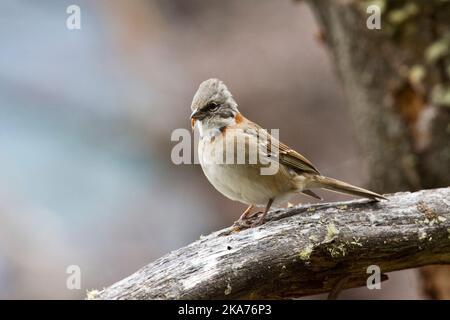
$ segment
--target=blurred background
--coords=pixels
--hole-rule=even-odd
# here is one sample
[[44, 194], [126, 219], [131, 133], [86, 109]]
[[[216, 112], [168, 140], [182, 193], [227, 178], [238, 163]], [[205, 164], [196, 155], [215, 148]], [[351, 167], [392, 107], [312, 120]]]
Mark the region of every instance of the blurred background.
[[[323, 173], [359, 185], [367, 183], [363, 159], [358, 150], [340, 84], [326, 51], [318, 37], [319, 31], [308, 6], [292, 1], [248, 0], [212, 1], [190, 0], [76, 1], [27, 1], [3, 0], [0, 7], [0, 299], [43, 298], [77, 299], [85, 298], [86, 290], [108, 286], [164, 254], [196, 240], [202, 235], [229, 225], [239, 216], [246, 206], [226, 199], [209, 184], [198, 165], [174, 165], [171, 161], [171, 132], [178, 127], [190, 130], [190, 105], [192, 97], [201, 81], [213, 77], [223, 79], [234, 95], [243, 113], [266, 128], [280, 128], [280, 139], [312, 160]], [[345, 298], [420, 298], [417, 281], [413, 270], [390, 274], [390, 281], [383, 283], [382, 290], [352, 289], [341, 294]], [[81, 9], [81, 30], [66, 29], [66, 7], [76, 3]], [[67, 290], [68, 265], [79, 265], [82, 273], [81, 290]], [[349, 198], [332, 193], [320, 193], [329, 201]], [[311, 202], [308, 198], [299, 197], [296, 202]]]

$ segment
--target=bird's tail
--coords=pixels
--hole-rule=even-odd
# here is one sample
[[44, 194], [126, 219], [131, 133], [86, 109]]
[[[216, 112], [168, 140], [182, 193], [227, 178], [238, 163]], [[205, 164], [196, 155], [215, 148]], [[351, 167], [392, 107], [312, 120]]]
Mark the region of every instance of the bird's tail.
[[383, 196], [374, 192], [358, 187], [352, 185], [342, 181], [335, 179], [318, 175], [312, 177], [311, 187], [322, 188], [340, 193], [349, 194], [374, 200], [387, 199]]

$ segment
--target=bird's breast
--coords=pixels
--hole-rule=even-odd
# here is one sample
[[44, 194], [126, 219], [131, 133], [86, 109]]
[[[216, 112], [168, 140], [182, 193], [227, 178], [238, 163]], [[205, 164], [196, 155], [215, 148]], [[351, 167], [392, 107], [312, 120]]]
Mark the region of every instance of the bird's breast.
[[[269, 200], [293, 191], [293, 187], [290, 175], [285, 167], [280, 165], [279, 171], [272, 175], [265, 175], [261, 174], [262, 165], [259, 163], [236, 163], [236, 157], [229, 157], [228, 160], [232, 159], [233, 161], [228, 161], [224, 149], [228, 150], [228, 147], [224, 147], [223, 135], [208, 136], [201, 137], [198, 148], [199, 160], [205, 175], [210, 182], [217, 190], [230, 199], [248, 204], [264, 206]], [[239, 146], [234, 149], [235, 153], [239, 151]]]

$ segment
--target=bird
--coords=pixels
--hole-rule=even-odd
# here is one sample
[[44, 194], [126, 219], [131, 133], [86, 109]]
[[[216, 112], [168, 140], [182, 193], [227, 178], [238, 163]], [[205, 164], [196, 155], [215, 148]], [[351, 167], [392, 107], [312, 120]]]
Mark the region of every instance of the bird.
[[[197, 128], [200, 136], [198, 146], [198, 158], [204, 174], [211, 184], [221, 193], [229, 199], [246, 204], [247, 208], [240, 216], [234, 225], [239, 228], [249, 228], [265, 224], [267, 214], [272, 206], [278, 207], [297, 194], [304, 194], [311, 197], [322, 200], [312, 189], [319, 188], [378, 201], [386, 198], [382, 195], [321, 174], [312, 162], [298, 152], [284, 144], [257, 124], [246, 118], [239, 110], [236, 101], [222, 80], [211, 78], [201, 83], [193, 98], [191, 105], [191, 121], [192, 131]], [[272, 174], [262, 174], [263, 168], [267, 169], [274, 164], [278, 165]], [[252, 213], [253, 207], [263, 207], [265, 211]], [[252, 156], [251, 150], [257, 150], [257, 157], [250, 161]], [[261, 214], [255, 223], [251, 221], [255, 214]], [[232, 154], [226, 162], [227, 152]], [[239, 154], [243, 155], [239, 162], [237, 158]]]

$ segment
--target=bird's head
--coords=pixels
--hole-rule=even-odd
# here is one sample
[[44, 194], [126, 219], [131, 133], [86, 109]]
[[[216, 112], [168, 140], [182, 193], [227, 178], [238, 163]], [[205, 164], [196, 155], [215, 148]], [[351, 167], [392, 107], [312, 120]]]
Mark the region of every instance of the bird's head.
[[218, 129], [226, 126], [234, 122], [234, 119], [239, 112], [237, 108], [237, 104], [226, 86], [222, 81], [213, 78], [202, 82], [194, 96], [191, 106], [192, 111], [191, 118], [191, 123], [193, 130], [198, 121], [203, 129]]

